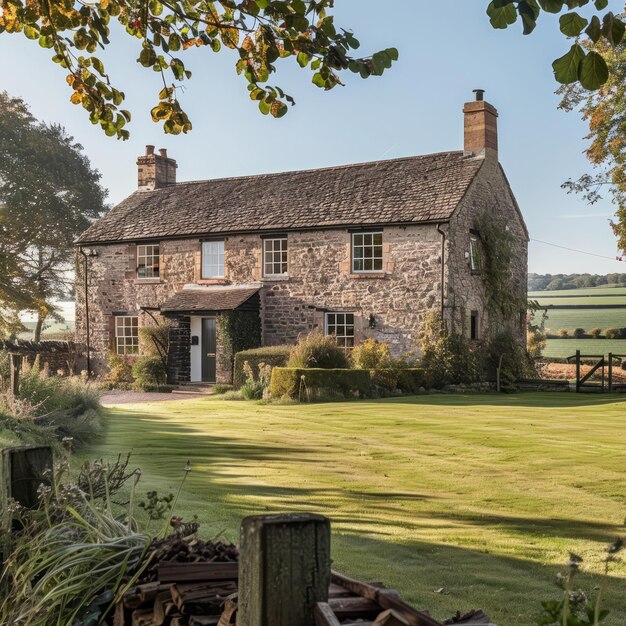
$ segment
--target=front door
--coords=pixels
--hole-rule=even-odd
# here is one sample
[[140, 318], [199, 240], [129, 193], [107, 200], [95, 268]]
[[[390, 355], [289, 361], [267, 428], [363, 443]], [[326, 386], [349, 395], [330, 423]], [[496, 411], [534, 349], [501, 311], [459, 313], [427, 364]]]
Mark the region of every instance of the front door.
[[202, 382], [212, 383], [216, 383], [216, 318], [202, 318], [202, 335], [201, 339], [202, 359], [201, 364]]

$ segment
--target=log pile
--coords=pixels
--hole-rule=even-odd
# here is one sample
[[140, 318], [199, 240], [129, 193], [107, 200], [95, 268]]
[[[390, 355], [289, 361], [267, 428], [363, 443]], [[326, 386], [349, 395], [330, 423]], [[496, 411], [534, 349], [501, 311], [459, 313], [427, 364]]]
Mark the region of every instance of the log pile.
[[[122, 600], [117, 604], [113, 622], [113, 626], [233, 626], [236, 622], [238, 575], [238, 562], [162, 562], [149, 572], [156, 572], [156, 579], [136, 586], [123, 596]], [[316, 626], [442, 626], [446, 624], [462, 626], [492, 626], [487, 616], [481, 611], [456, 616], [442, 623], [433, 619], [426, 611], [419, 611], [404, 602], [395, 590], [387, 589], [380, 583], [369, 584], [356, 581], [333, 571], [328, 603], [318, 603], [315, 610]]]

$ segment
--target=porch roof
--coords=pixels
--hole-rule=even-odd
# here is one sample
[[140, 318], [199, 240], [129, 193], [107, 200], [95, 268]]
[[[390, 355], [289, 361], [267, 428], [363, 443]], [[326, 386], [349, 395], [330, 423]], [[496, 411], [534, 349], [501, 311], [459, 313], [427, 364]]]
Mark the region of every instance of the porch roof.
[[178, 292], [161, 304], [160, 309], [162, 313], [193, 313], [234, 310], [239, 308], [254, 309], [259, 309], [258, 287], [247, 288], [202, 289], [184, 289]]

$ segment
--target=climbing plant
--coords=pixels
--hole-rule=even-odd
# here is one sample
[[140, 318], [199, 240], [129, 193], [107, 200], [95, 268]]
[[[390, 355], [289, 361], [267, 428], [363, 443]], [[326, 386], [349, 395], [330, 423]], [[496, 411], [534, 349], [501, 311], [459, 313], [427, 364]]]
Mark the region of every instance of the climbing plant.
[[224, 356], [229, 360], [233, 359], [235, 354], [243, 350], [255, 348], [261, 346], [261, 330], [260, 319], [258, 313], [250, 311], [229, 311], [218, 316], [217, 321], [219, 339]]
[[508, 231], [504, 225], [493, 219], [493, 216], [482, 213], [475, 219], [474, 228], [479, 232], [482, 245], [481, 264], [481, 275], [485, 288], [488, 306], [490, 310], [499, 312], [505, 318], [526, 309], [526, 298], [522, 290], [517, 290], [513, 282], [512, 264], [514, 257], [515, 237]]

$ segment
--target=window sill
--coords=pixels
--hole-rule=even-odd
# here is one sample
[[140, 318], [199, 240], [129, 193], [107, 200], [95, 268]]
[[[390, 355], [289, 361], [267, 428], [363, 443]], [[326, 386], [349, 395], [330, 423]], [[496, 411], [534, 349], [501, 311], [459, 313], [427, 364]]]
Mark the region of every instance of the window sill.
[[482, 274], [482, 270], [474, 269], [470, 269], [470, 274], [472, 275], [479, 276]]
[[290, 276], [286, 275], [274, 275], [272, 276], [264, 276], [262, 280], [264, 281], [262, 282], [282, 282], [290, 280]]
[[350, 273], [348, 278], [355, 279], [384, 279], [388, 275], [384, 272], [364, 272], [362, 273]]
[[224, 278], [216, 278], [210, 279], [200, 279], [195, 282], [199, 285], [203, 285], [207, 286], [214, 285], [220, 285], [224, 286], [230, 284], [230, 281]]
[[165, 282], [159, 278], [145, 278], [147, 279], [134, 278], [134, 283], [138, 285], [147, 284], [161, 284]]

